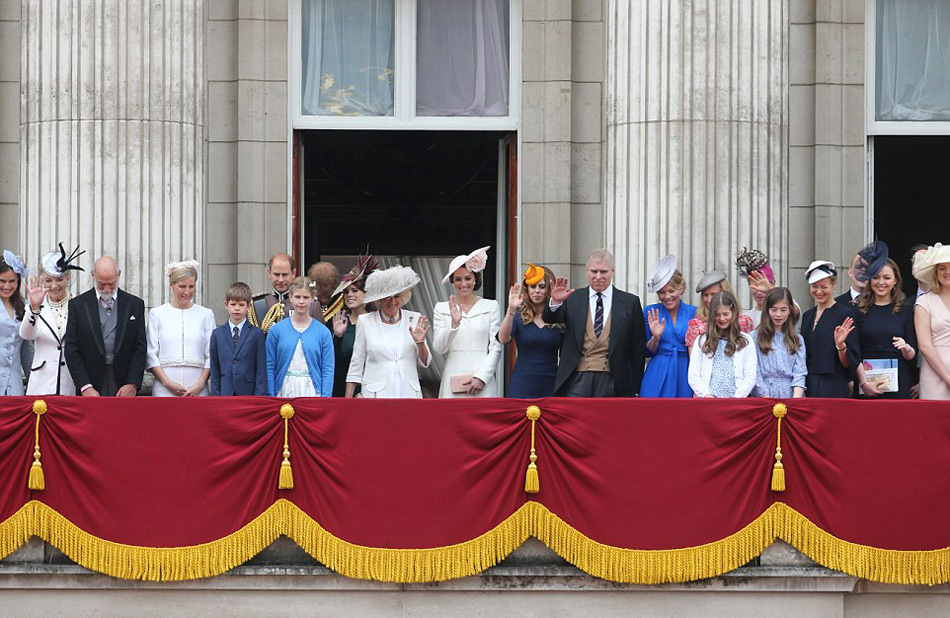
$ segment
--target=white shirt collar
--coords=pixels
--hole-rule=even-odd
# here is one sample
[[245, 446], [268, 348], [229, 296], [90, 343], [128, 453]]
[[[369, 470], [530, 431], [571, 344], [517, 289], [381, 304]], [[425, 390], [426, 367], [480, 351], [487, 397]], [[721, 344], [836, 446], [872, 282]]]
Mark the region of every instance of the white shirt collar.
[[849, 287], [850, 294], [852, 301], [856, 299], [857, 299], [860, 294], [860, 291], [856, 290], [852, 287], [850, 289]]
[[243, 332], [244, 325], [247, 321], [246, 317], [240, 322], [236, 324], [232, 322], [229, 317], [229, 326], [232, 333], [233, 329], [237, 326], [239, 333]]
[[[613, 288], [610, 284], [602, 293], [605, 302], [612, 300], [612, 294]], [[590, 287], [589, 288], [589, 298], [595, 300], [596, 298], [597, 291]]]

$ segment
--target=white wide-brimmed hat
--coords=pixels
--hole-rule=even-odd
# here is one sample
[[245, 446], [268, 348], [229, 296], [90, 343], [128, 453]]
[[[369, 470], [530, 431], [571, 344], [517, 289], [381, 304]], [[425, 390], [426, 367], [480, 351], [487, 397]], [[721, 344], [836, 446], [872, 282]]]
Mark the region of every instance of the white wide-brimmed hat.
[[812, 284], [823, 279], [837, 276], [836, 268], [833, 262], [820, 260], [816, 260], [811, 263], [805, 273], [808, 284]]
[[385, 298], [398, 295], [411, 289], [420, 283], [420, 276], [411, 268], [398, 265], [386, 269], [374, 271], [367, 276], [364, 295], [364, 303], [375, 302]]
[[950, 263], [950, 245], [945, 246], [938, 242], [934, 246], [929, 247], [926, 253], [917, 257], [914, 261], [912, 269], [912, 274], [916, 280], [933, 284], [936, 267], [940, 263]]
[[657, 292], [667, 284], [673, 276], [677, 267], [677, 257], [671, 254], [660, 258], [650, 275], [646, 283], [648, 291], [651, 293]]
[[466, 255], [460, 255], [454, 258], [451, 262], [447, 273], [443, 279], [441, 284], [447, 284], [454, 272], [463, 266], [472, 273], [477, 273], [483, 271], [487, 264], [487, 251], [491, 246], [486, 246]]

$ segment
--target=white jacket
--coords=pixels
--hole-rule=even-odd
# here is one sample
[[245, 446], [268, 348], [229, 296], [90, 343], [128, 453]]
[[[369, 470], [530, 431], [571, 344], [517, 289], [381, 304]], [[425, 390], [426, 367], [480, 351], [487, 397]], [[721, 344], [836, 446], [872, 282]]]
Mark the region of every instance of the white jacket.
[[402, 309], [402, 318], [396, 327], [396, 335], [390, 343], [382, 329], [390, 327], [383, 325], [378, 310], [358, 316], [353, 353], [345, 381], [360, 383], [362, 396], [380, 398], [422, 398], [417, 366], [428, 367], [431, 361], [431, 351], [427, 356], [426, 362], [422, 363], [419, 357], [416, 344], [408, 330], [417, 324], [422, 314]]
[[470, 397], [470, 395], [451, 393], [451, 376], [472, 374], [486, 384], [478, 397], [502, 397], [500, 384], [496, 377], [504, 347], [495, 339], [502, 321], [498, 301], [482, 298], [477, 301], [467, 313], [463, 313], [459, 328], [452, 329], [448, 302], [436, 303], [433, 314], [433, 349], [446, 358], [441, 381], [440, 398]]
[[[736, 387], [735, 397], [748, 397], [755, 385], [757, 368], [757, 355], [755, 349], [755, 343], [751, 336], [746, 333], [741, 333], [741, 337], [745, 339], [748, 344], [743, 348], [736, 351], [733, 357]], [[709, 392], [713, 362], [713, 358], [702, 352], [702, 347], [707, 338], [705, 333], [695, 340], [691, 349], [688, 371], [688, 382], [696, 397], [706, 397]]]
[[62, 330], [57, 330], [57, 323], [53, 309], [49, 307], [49, 300], [47, 296], [38, 316], [32, 315], [28, 303], [25, 317], [19, 327], [22, 340], [35, 342], [35, 348], [28, 386], [26, 391], [26, 395], [57, 395], [57, 377], [59, 382], [59, 395], [75, 395], [75, 386], [65, 363], [62, 348], [62, 339], [65, 332], [65, 324], [62, 325]]

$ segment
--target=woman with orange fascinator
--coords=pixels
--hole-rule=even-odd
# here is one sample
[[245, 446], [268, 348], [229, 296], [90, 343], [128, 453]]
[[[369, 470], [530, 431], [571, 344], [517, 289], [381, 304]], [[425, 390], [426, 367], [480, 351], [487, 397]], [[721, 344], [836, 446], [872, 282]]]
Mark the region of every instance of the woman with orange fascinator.
[[553, 396], [558, 363], [558, 355], [563, 335], [563, 325], [545, 323], [542, 318], [544, 307], [549, 301], [554, 278], [553, 273], [548, 269], [529, 264], [521, 283], [512, 285], [509, 291], [508, 307], [497, 336], [499, 343], [507, 344], [513, 339], [516, 344], [518, 355], [508, 388], [508, 397], [529, 399]]

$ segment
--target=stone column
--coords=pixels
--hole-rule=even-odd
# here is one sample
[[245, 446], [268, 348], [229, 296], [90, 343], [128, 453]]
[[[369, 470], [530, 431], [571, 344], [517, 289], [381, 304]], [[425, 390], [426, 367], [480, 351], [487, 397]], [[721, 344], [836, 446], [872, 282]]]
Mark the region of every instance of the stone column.
[[21, 19], [22, 46], [20, 128], [21, 154], [20, 215], [20, 249], [32, 265], [59, 241], [88, 250], [81, 263], [88, 271], [96, 255], [115, 254], [123, 272], [122, 287], [143, 296], [151, 307], [162, 303], [169, 293], [163, 267], [168, 261], [195, 258], [203, 262], [205, 197], [204, 181], [205, 101], [204, 66], [204, 0], [23, 0]]
[[786, 280], [787, 228], [788, 54], [788, 0], [606, 0], [606, 64], [605, 226], [606, 244], [617, 256], [617, 285], [645, 294], [645, 280], [659, 256], [676, 253], [691, 292], [703, 269], [726, 268], [735, 282], [734, 254], [744, 246], [759, 248], [768, 254], [780, 283]]

